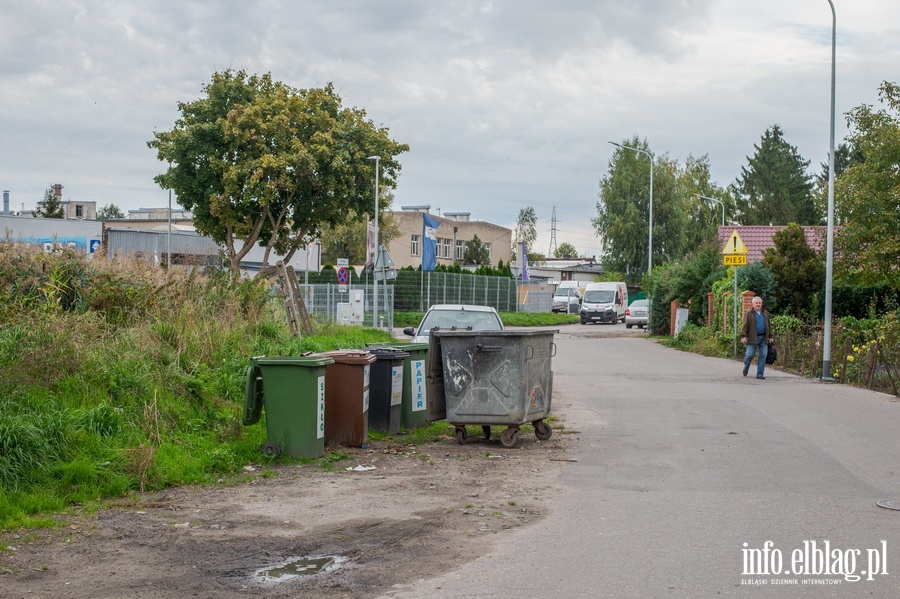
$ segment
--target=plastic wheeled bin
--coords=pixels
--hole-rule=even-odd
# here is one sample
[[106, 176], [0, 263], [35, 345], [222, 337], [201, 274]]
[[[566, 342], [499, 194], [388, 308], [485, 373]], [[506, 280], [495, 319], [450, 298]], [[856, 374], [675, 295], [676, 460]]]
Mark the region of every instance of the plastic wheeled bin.
[[265, 409], [268, 440], [261, 448], [262, 452], [271, 458], [286, 454], [293, 458], [316, 458], [324, 455], [325, 417], [325, 368], [333, 360], [319, 356], [300, 356], [296, 357], [253, 357], [246, 373], [243, 425], [251, 425], [257, 423]]
[[401, 407], [401, 419], [400, 423], [402, 427], [412, 428], [428, 424], [427, 401], [426, 362], [428, 343], [403, 343], [399, 344], [381, 343], [368, 344], [368, 348], [381, 347], [393, 347], [406, 352], [410, 355], [404, 360], [404, 372]]
[[369, 422], [369, 428], [380, 432], [395, 433], [400, 431], [402, 394], [403, 388], [404, 358], [409, 357], [409, 353], [394, 347], [374, 347], [367, 349], [376, 359], [372, 366], [370, 389]]
[[428, 380], [429, 420], [445, 419], [456, 428], [457, 442], [464, 443], [467, 437], [466, 425], [482, 425], [486, 440], [490, 438], [490, 426], [506, 426], [500, 437], [501, 444], [509, 449], [518, 442], [518, 429], [522, 424], [532, 423], [537, 439], [546, 440], [553, 434], [550, 426], [544, 421], [551, 409], [552, 387], [551, 359], [557, 351], [552, 337], [557, 331], [537, 330], [515, 331], [449, 331], [433, 330], [430, 336], [427, 364]]
[[325, 436], [327, 441], [353, 447], [367, 447], [370, 394], [370, 374], [371, 364], [376, 360], [375, 356], [366, 351], [358, 350], [339, 350], [320, 354], [333, 360], [326, 368]]

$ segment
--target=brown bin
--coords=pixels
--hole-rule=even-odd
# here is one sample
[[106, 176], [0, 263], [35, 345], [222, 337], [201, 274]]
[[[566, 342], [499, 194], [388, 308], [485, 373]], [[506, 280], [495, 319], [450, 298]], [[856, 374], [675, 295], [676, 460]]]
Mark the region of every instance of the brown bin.
[[353, 447], [367, 447], [368, 423], [370, 367], [377, 357], [366, 351], [354, 350], [338, 350], [317, 355], [333, 359], [334, 363], [325, 367], [325, 441]]

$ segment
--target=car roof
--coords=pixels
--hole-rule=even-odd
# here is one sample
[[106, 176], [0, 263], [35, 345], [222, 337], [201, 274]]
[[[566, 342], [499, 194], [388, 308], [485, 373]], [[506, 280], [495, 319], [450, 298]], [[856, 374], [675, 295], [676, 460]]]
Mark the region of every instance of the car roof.
[[430, 307], [429, 310], [451, 311], [461, 311], [494, 312], [497, 311], [492, 307], [488, 306], [476, 305], [452, 304], [435, 304]]

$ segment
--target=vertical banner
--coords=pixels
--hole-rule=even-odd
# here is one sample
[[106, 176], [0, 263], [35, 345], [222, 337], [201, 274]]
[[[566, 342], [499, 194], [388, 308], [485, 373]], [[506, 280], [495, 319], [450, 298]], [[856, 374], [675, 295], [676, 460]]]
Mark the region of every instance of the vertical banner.
[[427, 214], [423, 213], [422, 255], [422, 271], [431, 271], [435, 270], [437, 263], [437, 250], [436, 229], [441, 225], [438, 221], [432, 218]]
[[522, 240], [520, 250], [520, 256], [522, 283], [525, 284], [529, 283], [530, 279], [528, 271], [528, 263], [526, 243]]
[[375, 225], [374, 221], [367, 222], [367, 242], [366, 247], [367, 249], [365, 267], [368, 269], [374, 267], [375, 259]]

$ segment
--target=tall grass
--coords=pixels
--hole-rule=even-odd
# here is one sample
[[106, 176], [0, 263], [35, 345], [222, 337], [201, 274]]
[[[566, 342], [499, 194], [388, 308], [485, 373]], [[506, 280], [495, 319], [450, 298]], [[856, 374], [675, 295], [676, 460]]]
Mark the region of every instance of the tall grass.
[[370, 342], [388, 340], [387, 334], [358, 327], [318, 325], [315, 337], [292, 338], [277, 299], [266, 281], [236, 281], [226, 273], [204, 274], [179, 270], [167, 271], [142, 262], [86, 258], [74, 252], [47, 253], [0, 240], [0, 529], [46, 521], [39, 516], [75, 505], [90, 506], [100, 499], [169, 486], [213, 481], [261, 457], [257, 448], [266, 439], [264, 426], [241, 426], [245, 368], [253, 355], [285, 355], [363, 346]]

